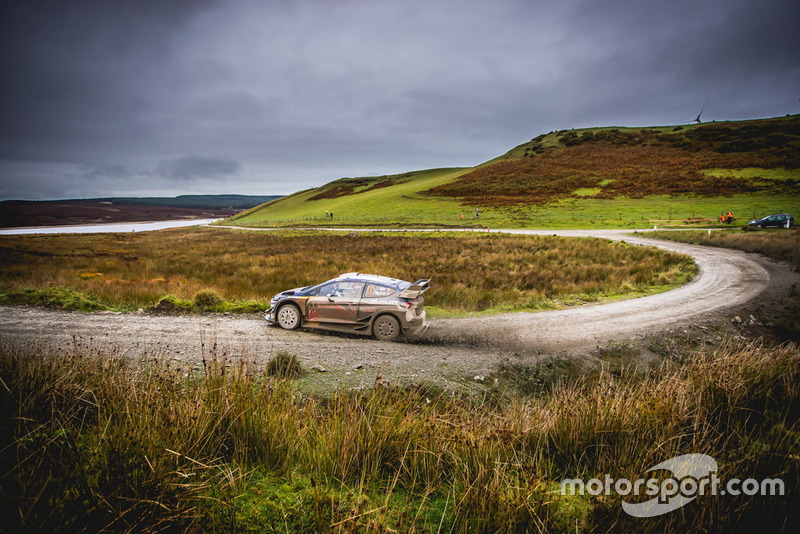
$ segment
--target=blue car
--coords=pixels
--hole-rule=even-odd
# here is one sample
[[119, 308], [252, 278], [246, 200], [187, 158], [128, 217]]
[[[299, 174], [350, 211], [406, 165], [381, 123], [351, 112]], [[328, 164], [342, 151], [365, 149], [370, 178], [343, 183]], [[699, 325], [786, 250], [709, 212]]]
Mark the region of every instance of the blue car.
[[778, 228], [791, 228], [794, 224], [794, 218], [788, 214], [773, 214], [756, 220], [752, 220], [749, 222], [749, 226], [759, 228], [767, 228], [771, 227]]
[[418, 334], [427, 327], [426, 315], [422, 294], [428, 289], [430, 280], [421, 279], [413, 283], [389, 277], [351, 272], [317, 285], [297, 288], [284, 291], [273, 297], [265, 320], [288, 330], [306, 327], [369, 335], [383, 341], [392, 341], [404, 334]]

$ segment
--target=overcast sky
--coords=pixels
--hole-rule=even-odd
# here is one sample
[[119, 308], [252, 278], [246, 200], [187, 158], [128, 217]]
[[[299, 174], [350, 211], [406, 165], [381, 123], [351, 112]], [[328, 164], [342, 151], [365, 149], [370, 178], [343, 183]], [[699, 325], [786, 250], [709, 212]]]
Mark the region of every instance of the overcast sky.
[[476, 165], [547, 131], [590, 126], [648, 126], [691, 122], [704, 106], [703, 120], [749, 119], [800, 113], [800, 3], [796, 0], [296, 0], [52, 0], [5, 0], [0, 8], [0, 200], [221, 193], [286, 194], [346, 176], [382, 175], [435, 167]]

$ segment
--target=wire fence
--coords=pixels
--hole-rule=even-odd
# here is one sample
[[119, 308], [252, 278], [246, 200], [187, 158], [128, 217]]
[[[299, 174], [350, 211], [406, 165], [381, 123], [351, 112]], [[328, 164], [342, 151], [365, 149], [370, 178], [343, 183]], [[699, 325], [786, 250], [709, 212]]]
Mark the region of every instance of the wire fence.
[[560, 213], [549, 212], [540, 214], [535, 212], [521, 213], [506, 213], [491, 211], [482, 212], [479, 216], [454, 214], [393, 216], [360, 216], [344, 214], [335, 217], [317, 216], [271, 219], [259, 222], [257, 226], [283, 226], [288, 225], [331, 226], [355, 225], [368, 226], [408, 226], [412, 225], [425, 226], [482, 227], [491, 225], [501, 227], [546, 227], [564, 225], [587, 226], [615, 226], [637, 228], [657, 226], [682, 226], [691, 227], [744, 225], [750, 221], [774, 213], [785, 213], [781, 210], [769, 212], [754, 211], [743, 216], [739, 215], [733, 217], [732, 221], [722, 220], [727, 213], [710, 214], [693, 211], [689, 212], [671, 211], [630, 214], [622, 212], [602, 215], [577, 213], [566, 210]]

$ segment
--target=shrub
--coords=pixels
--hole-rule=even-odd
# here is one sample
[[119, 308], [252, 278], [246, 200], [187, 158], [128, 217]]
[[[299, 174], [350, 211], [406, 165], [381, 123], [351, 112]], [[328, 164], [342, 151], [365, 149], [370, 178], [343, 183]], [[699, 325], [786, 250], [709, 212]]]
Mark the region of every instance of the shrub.
[[166, 295], [160, 299], [158, 303], [150, 309], [156, 312], [170, 312], [187, 311], [191, 309], [193, 305], [190, 301], [180, 299], [173, 295]]
[[204, 289], [197, 292], [193, 298], [194, 306], [198, 309], [204, 311], [212, 310], [224, 302], [222, 298], [213, 290], [209, 289]]
[[280, 351], [268, 361], [266, 369], [266, 375], [274, 377], [284, 379], [298, 378], [305, 374], [305, 371], [296, 355], [285, 351]]

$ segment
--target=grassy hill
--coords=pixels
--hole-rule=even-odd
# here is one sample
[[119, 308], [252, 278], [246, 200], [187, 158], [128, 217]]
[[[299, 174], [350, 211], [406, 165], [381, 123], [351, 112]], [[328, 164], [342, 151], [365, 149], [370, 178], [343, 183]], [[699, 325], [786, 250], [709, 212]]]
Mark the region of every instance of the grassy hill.
[[[342, 179], [271, 202], [231, 218], [228, 222], [245, 226], [330, 225], [410, 225], [516, 227], [624, 227], [702, 225], [711, 223], [719, 214], [732, 210], [739, 221], [776, 212], [800, 213], [800, 115], [781, 118], [642, 128], [607, 127], [557, 131], [539, 136], [510, 150], [506, 154], [473, 168], [437, 169], [389, 176]], [[476, 221], [475, 208], [480, 209], [480, 218]]]
[[[239, 214], [224, 222], [246, 226], [329, 225], [351, 224], [385, 226], [396, 225], [438, 225], [455, 223], [454, 214], [466, 210], [457, 199], [433, 196], [425, 192], [439, 185], [445, 184], [472, 170], [471, 168], [444, 168], [387, 176], [339, 179], [321, 187], [298, 192]], [[333, 218], [327, 217], [326, 213], [333, 214]]]

